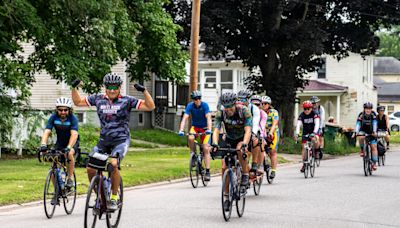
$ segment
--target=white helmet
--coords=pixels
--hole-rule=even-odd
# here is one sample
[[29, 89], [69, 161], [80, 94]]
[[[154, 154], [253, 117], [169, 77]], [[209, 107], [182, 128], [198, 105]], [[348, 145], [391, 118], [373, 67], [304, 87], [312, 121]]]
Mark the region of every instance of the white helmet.
[[267, 103], [271, 104], [271, 102], [272, 102], [270, 97], [268, 96], [262, 96], [261, 100], [263, 103]]
[[56, 103], [56, 107], [62, 106], [63, 107], [73, 108], [72, 107], [72, 102], [70, 98], [62, 97], [61, 97], [57, 99]]

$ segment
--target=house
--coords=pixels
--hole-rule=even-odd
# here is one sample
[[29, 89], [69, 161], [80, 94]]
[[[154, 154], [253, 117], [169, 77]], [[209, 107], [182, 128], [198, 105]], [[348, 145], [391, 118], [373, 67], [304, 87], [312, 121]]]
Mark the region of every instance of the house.
[[393, 57], [375, 57], [374, 62], [374, 83], [378, 90], [378, 103], [386, 107], [386, 114], [392, 114], [393, 112], [400, 111], [400, 61]]
[[347, 127], [354, 127], [357, 116], [363, 109], [363, 104], [368, 101], [372, 102], [376, 108], [377, 102], [377, 90], [373, 83], [373, 61], [374, 57], [370, 56], [363, 57], [358, 54], [351, 53], [348, 57], [339, 61], [331, 56], [323, 56], [324, 65], [316, 72], [310, 73], [306, 76], [310, 80], [308, 85], [302, 90], [297, 91], [297, 97], [299, 102], [295, 105], [295, 113], [299, 114], [302, 110], [300, 107], [303, 101], [308, 99], [312, 96], [318, 96], [321, 100], [321, 104], [325, 109], [325, 121], [330, 116], [334, 117], [339, 125]]

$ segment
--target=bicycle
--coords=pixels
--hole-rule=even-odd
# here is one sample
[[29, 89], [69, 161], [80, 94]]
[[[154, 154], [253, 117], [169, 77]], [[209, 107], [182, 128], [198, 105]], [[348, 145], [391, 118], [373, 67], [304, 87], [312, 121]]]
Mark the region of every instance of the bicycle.
[[[199, 177], [200, 174], [201, 178], [204, 187], [206, 187], [207, 186], [209, 181], [205, 181], [205, 175], [206, 171], [205, 164], [203, 148], [203, 144], [200, 144], [196, 139], [195, 142], [195, 150], [191, 155], [189, 163], [189, 170], [190, 180], [193, 188], [197, 188], [198, 187]], [[205, 133], [188, 133], [187, 136], [193, 135], [196, 138], [200, 136], [205, 135]], [[199, 149], [200, 153], [197, 153], [197, 149], [199, 146]]]
[[310, 173], [310, 177], [314, 177], [315, 173], [315, 166], [316, 168], [315, 159], [315, 154], [316, 152], [314, 146], [314, 142], [312, 141], [313, 137], [309, 137], [312, 135], [310, 134], [304, 135], [304, 137], [306, 139], [305, 150], [305, 155], [306, 157], [303, 163], [305, 169], [304, 170], [304, 177], [307, 178], [308, 178], [308, 173]]
[[[264, 173], [258, 173], [257, 170], [250, 170], [249, 177], [250, 186], [251, 185], [253, 185], [254, 194], [259, 196], [261, 187], [263, 181]], [[261, 147], [260, 148], [261, 154], [262, 152], [262, 143], [260, 133], [258, 133], [257, 137], [259, 142], [257, 146]]]
[[[224, 159], [227, 168], [223, 173], [221, 197], [223, 217], [224, 217], [225, 221], [229, 221], [232, 211], [233, 201], [235, 201], [238, 217], [242, 217], [244, 213], [246, 196], [247, 192], [246, 190], [246, 186], [241, 186], [242, 169], [240, 165], [239, 160], [237, 158], [238, 152], [242, 150], [232, 149], [228, 144], [228, 148], [218, 148], [217, 152], [211, 153], [213, 159], [216, 158]], [[226, 199], [229, 203], [228, 210], [225, 210], [224, 206]], [[245, 152], [242, 148], [243, 155]]]
[[[385, 153], [387, 149], [386, 148], [386, 142], [384, 138], [387, 134], [386, 131], [382, 131], [378, 130], [377, 136], [377, 140], [378, 158], [378, 165], [381, 166], [385, 166], [385, 160], [386, 156]], [[379, 145], [381, 145], [384, 147], [382, 148], [381, 146], [381, 150]]]
[[68, 215], [72, 214], [76, 203], [77, 187], [75, 171], [71, 177], [73, 182], [73, 186], [69, 188], [66, 185], [68, 175], [68, 171], [66, 165], [67, 155], [59, 150], [52, 149], [45, 152], [38, 151], [37, 155], [39, 162], [43, 161], [52, 163], [52, 165], [48, 172], [45, 183], [44, 190], [43, 198], [44, 206], [44, 210], [47, 218], [50, 219], [54, 216], [55, 208], [58, 204], [60, 207], [60, 199], [62, 199], [65, 212]]
[[266, 143], [264, 148], [265, 152], [264, 160], [263, 162], [264, 172], [267, 174], [265, 175], [268, 183], [271, 184], [273, 183], [273, 179], [270, 178], [270, 177], [272, 170], [271, 150], [270, 146], [272, 143], [273, 142], [268, 142], [266, 139]]
[[[112, 228], [118, 227], [122, 211], [123, 203], [123, 182], [121, 177], [120, 181], [120, 185], [118, 191], [119, 200], [118, 201], [118, 209], [114, 211], [115, 210], [109, 210], [108, 206], [110, 202], [111, 190], [111, 180], [110, 176], [113, 170], [113, 166], [107, 162], [104, 168], [97, 168], [97, 173], [92, 179], [89, 188], [87, 192], [87, 197], [85, 206], [85, 210], [84, 227], [95, 227], [97, 219], [102, 220], [102, 216], [105, 215], [107, 227]], [[120, 171], [120, 161], [119, 156], [111, 156], [107, 154], [101, 154], [103, 157], [102, 161], [108, 161], [109, 158], [118, 158], [118, 168]], [[108, 173], [108, 177], [104, 177], [103, 173], [106, 169]], [[92, 214], [93, 218], [89, 219]]]
[[363, 165], [363, 169], [365, 176], [372, 175], [372, 167], [373, 163], [372, 158], [372, 153], [370, 145], [370, 142], [372, 134], [368, 134], [364, 132], [360, 132], [357, 134], [357, 138], [359, 136], [365, 136], [365, 141], [366, 145], [364, 145], [363, 152], [364, 150]]

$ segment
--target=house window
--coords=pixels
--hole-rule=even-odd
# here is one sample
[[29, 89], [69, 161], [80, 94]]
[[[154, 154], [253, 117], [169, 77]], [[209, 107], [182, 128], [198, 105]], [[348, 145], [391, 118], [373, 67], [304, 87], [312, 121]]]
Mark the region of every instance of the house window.
[[232, 91], [233, 89], [233, 71], [231, 70], [221, 70], [221, 94], [226, 91]]
[[204, 73], [205, 81], [204, 88], [209, 89], [215, 89], [216, 87], [216, 73], [218, 72], [214, 71], [205, 71]]
[[[387, 107], [388, 113], [389, 115], [393, 113], [394, 111], [394, 106], [392, 105], [388, 105]], [[395, 116], [398, 117], [399, 116], [396, 116], [398, 113], [396, 113]], [[399, 115], [400, 117], [400, 112]]]
[[189, 91], [189, 86], [187, 85], [178, 85], [177, 89], [177, 93], [176, 100], [177, 105], [186, 105], [188, 103]]
[[317, 70], [318, 78], [319, 79], [325, 79], [326, 77], [326, 58], [324, 57], [325, 58], [321, 58], [322, 64], [322, 66]]
[[140, 126], [144, 126], [144, 118], [143, 113], [139, 113], [138, 116], [138, 125]]
[[80, 123], [85, 123], [86, 122], [85, 119], [85, 113], [75, 113], [76, 117], [77, 116], [79, 124]]

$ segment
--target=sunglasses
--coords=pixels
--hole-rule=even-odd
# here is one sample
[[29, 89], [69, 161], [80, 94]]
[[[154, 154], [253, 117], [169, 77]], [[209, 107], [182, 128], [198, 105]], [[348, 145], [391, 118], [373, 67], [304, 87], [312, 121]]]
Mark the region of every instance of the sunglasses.
[[304, 108], [304, 110], [311, 110], [313, 108]]
[[68, 112], [70, 110], [68, 109], [57, 109], [57, 111], [62, 112]]
[[259, 103], [253, 103], [254, 105], [258, 106], [262, 105]]
[[197, 97], [192, 99], [196, 101], [197, 100], [201, 100], [201, 98]]
[[263, 101], [262, 105], [267, 105], [268, 104], [269, 106], [269, 103], [264, 103]]
[[243, 102], [245, 102], [249, 101], [245, 98], [241, 99], [238, 99], [238, 101]]
[[108, 90], [118, 90], [120, 88], [119, 85], [107, 85], [106, 88]]

